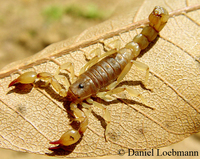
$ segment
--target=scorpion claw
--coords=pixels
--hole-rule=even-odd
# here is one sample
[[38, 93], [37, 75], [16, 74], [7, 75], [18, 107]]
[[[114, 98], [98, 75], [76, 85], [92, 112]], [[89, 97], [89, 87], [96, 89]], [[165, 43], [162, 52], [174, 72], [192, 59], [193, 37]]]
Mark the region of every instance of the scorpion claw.
[[56, 140], [58, 141], [54, 141], [48, 142], [51, 144], [61, 144], [60, 141], [61, 140]]
[[[81, 134], [76, 130], [73, 129], [69, 130], [63, 134], [59, 140], [50, 142], [50, 144], [57, 144], [65, 146], [68, 146], [73, 144], [77, 142], [81, 137]], [[54, 146], [53, 149], [55, 148]]]
[[27, 72], [21, 75], [16, 79], [11, 82], [8, 87], [10, 87], [16, 84], [17, 83], [27, 84], [34, 83], [34, 82], [37, 77], [37, 73], [35, 72]]
[[[57, 145], [59, 146], [50, 147], [47, 149], [52, 150], [56, 150], [62, 147], [61, 145]], [[51, 141], [50, 143], [52, 143]]]
[[12, 81], [8, 86], [8, 88], [16, 84], [17, 82], [18, 84], [18, 79], [16, 79]]

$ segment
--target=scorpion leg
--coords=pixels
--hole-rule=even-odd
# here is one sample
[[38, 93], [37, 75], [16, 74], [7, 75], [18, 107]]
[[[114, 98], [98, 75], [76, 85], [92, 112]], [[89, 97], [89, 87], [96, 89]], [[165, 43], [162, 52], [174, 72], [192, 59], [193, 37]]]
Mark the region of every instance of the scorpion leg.
[[103, 117], [106, 123], [105, 136], [107, 142], [108, 140], [108, 134], [110, 127], [111, 117], [110, 113], [106, 107], [99, 103], [95, 101], [94, 101], [90, 98], [86, 99], [87, 102], [94, 105], [95, 106], [103, 110], [104, 112], [104, 117]]
[[123, 87], [119, 87], [115, 88], [112, 90], [106, 91], [108, 92], [103, 92], [101, 95], [103, 99], [104, 97], [105, 96], [115, 94], [122, 92], [126, 90], [129, 94], [130, 95], [134, 97], [139, 97], [143, 103], [147, 106], [148, 106], [148, 105], [144, 97], [137, 91], [131, 88], [125, 86]]
[[147, 87], [147, 83], [149, 76], [149, 66], [148, 66], [145, 64], [138, 61], [133, 60], [133, 64], [138, 68], [144, 71], [146, 71], [145, 79], [144, 82], [142, 82], [145, 87], [145, 88], [149, 89]]
[[86, 58], [89, 58], [86, 56], [89, 56], [93, 54], [94, 54], [94, 57], [91, 58], [91, 60], [96, 57], [100, 57], [101, 56], [101, 52], [100, 48], [97, 48], [93, 50], [87, 55], [85, 53]]
[[112, 83], [106, 87], [107, 90], [111, 90], [115, 88], [123, 79], [125, 76], [129, 71], [131, 68], [133, 63], [137, 68], [138, 68], [144, 71], [146, 71], [145, 79], [144, 82], [142, 82], [145, 88], [150, 89], [152, 88], [147, 88], [147, 83], [149, 76], [149, 67], [145, 64], [138, 61], [132, 60], [131, 61], [131, 62], [126, 65], [126, 66], [121, 73], [117, 79], [118, 80]]
[[94, 65], [98, 62], [104, 58], [117, 52], [117, 51], [118, 50], [114, 49], [112, 50], [111, 50], [101, 55], [100, 57], [96, 56], [87, 63], [82, 67], [79, 73], [79, 75], [85, 72], [86, 70], [87, 72], [87, 69]]
[[93, 58], [82, 67], [79, 73], [79, 75], [83, 73], [89, 68], [95, 64], [99, 61], [99, 58], [101, 54], [101, 52], [100, 48], [97, 48], [93, 50], [88, 54], [90, 55], [94, 53], [95, 55]]
[[[127, 64], [125, 68], [123, 69], [121, 73], [118, 77], [117, 80], [106, 87], [107, 90], [113, 90], [123, 79], [127, 73], [128, 73], [132, 66], [133, 62], [131, 59], [131, 62]], [[109, 102], [110, 101], [114, 100], [115, 98], [111, 96], [110, 95], [109, 93], [105, 92], [99, 92], [97, 93], [97, 97], [98, 97], [104, 100]]]
[[115, 49], [112, 48], [113, 49], [109, 51], [108, 51], [105, 53], [101, 55], [101, 51], [100, 48], [97, 48], [93, 50], [89, 53], [89, 55], [94, 54], [96, 55], [87, 63], [82, 67], [79, 73], [79, 75], [83, 73], [89, 68], [104, 58], [117, 52], [118, 49], [119, 51], [120, 45], [120, 41], [118, 38], [117, 40], [111, 41], [111, 42], [107, 44], [106, 46], [108, 45], [109, 48], [111, 48], [110, 46], [109, 45], [114, 45], [114, 48], [117, 48]]
[[99, 61], [110, 55], [111, 55], [117, 52], [120, 48], [120, 43], [121, 43], [119, 39], [115, 39], [117, 40], [112, 41], [105, 45], [107, 46], [107, 47], [111, 49], [111, 50], [108, 51], [103, 54], [99, 57]]
[[131, 59], [131, 63], [130, 61], [122, 71], [120, 75], [118, 76], [117, 81], [116, 81], [112, 83], [106, 87], [107, 90], [111, 90], [115, 88], [123, 79], [125, 76], [130, 70], [132, 66], [133, 62]]
[[[69, 130], [63, 134], [59, 140], [50, 142], [50, 144], [58, 144], [62, 145], [67, 146], [71, 145], [75, 143], [81, 138], [82, 134], [86, 131], [88, 123], [88, 119], [84, 112], [78, 108], [77, 109], [77, 105], [73, 103], [71, 103], [70, 106], [70, 108], [73, 113], [74, 118], [75, 118], [74, 120], [79, 122], [80, 124], [80, 125], [78, 130], [72, 129]], [[52, 147], [49, 149], [55, 149], [58, 147]]]
[[115, 49], [119, 50], [120, 49], [121, 41], [118, 39], [116, 39], [112, 41], [107, 44], [106, 45], [103, 41], [102, 43], [104, 43], [104, 44], [108, 49], [105, 48], [107, 51]]
[[[82, 101], [81, 106], [86, 109], [88, 110], [86, 111], [85, 112], [86, 116], [90, 116], [88, 115], [90, 114], [92, 109], [91, 105], [87, 104], [83, 102]], [[87, 98], [86, 100], [88, 100]], [[89, 102], [88, 101], [88, 103], [89, 103]]]
[[72, 84], [75, 80], [74, 68], [74, 64], [72, 62], [68, 62], [66, 63], [65, 63], [60, 66], [59, 67], [56, 72], [55, 75], [56, 78], [59, 79], [63, 78], [65, 82], [66, 86], [70, 87], [69, 86], [69, 82], [68, 80], [65, 76], [59, 75], [59, 74], [61, 70], [67, 70], [69, 67], [70, 71], [69, 69], [70, 73], [70, 79]]

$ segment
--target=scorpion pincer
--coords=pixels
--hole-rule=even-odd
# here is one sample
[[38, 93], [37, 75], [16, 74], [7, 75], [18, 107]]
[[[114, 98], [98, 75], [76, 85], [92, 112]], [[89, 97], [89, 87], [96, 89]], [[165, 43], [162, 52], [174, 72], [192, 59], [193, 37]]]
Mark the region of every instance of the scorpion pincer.
[[[49, 143], [54, 144], [58, 144], [66, 146], [72, 145], [78, 141], [86, 130], [87, 129], [88, 121], [87, 115], [82, 110], [77, 107], [77, 104], [81, 104], [83, 107], [88, 108], [92, 104], [104, 110], [104, 118], [107, 125], [105, 132], [105, 137], [107, 141], [107, 138], [111, 119], [110, 114], [106, 107], [97, 102], [92, 100], [90, 97], [98, 97], [108, 101], [112, 99], [110, 95], [119, 93], [126, 90], [130, 95], [139, 97], [145, 105], [147, 103], [143, 96], [135, 90], [132, 89], [127, 86], [116, 87], [122, 80], [124, 76], [128, 73], [131, 68], [132, 64], [147, 72], [143, 83], [145, 87], [148, 81], [149, 71], [149, 67], [141, 62], [135, 61], [142, 49], [143, 50], [156, 38], [158, 34], [163, 28], [168, 21], [169, 15], [167, 11], [163, 7], [156, 6], [153, 11], [149, 16], [149, 25], [143, 28], [140, 34], [136, 35], [132, 41], [126, 44], [124, 48], [118, 49], [114, 49], [109, 51], [102, 55], [97, 56], [92, 59], [81, 69], [80, 74], [76, 81], [75, 79], [73, 63], [68, 62], [60, 66], [54, 75], [46, 72], [39, 73], [33, 72], [27, 72], [21, 75], [10, 83], [9, 88], [17, 83], [28, 84], [33, 84], [36, 80], [36, 79], [45, 81], [46, 87], [49, 83], [57, 93], [62, 96], [66, 98], [70, 103], [69, 107], [73, 114], [74, 120], [78, 121], [80, 125], [77, 130], [73, 128], [64, 133], [59, 140], [51, 142]], [[65, 69], [69, 69], [71, 73], [70, 79], [72, 84], [70, 86], [68, 79], [64, 76], [59, 74], [61, 70]], [[61, 77], [65, 81], [64, 84], [66, 88], [65, 90], [58, 81]]]

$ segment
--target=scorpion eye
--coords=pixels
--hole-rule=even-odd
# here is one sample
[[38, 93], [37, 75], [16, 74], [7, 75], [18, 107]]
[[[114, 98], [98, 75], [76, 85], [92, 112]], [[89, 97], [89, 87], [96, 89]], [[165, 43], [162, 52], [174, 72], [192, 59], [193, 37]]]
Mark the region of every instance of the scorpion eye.
[[81, 82], [79, 85], [79, 88], [84, 88], [84, 86]]

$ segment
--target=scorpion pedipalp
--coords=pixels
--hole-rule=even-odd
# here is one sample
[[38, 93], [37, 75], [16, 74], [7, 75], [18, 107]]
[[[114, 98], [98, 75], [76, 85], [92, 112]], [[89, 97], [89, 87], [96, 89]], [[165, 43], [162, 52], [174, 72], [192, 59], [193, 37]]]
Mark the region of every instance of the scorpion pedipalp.
[[[80, 124], [79, 128], [78, 130], [72, 129], [69, 130], [62, 135], [60, 139], [49, 143], [52, 144], [57, 144], [65, 146], [67, 146], [71, 145], [75, 143], [81, 138], [82, 134], [86, 131], [88, 123], [88, 119], [84, 112], [78, 108], [77, 109], [77, 105], [73, 103], [71, 103], [70, 106], [70, 110], [73, 111], [73, 114], [72, 114], [74, 117], [75, 118], [74, 121], [78, 121]], [[55, 149], [60, 147], [52, 147], [49, 149]]]
[[69, 130], [63, 134], [59, 140], [50, 142], [50, 144], [60, 144], [66, 146], [72, 145], [73, 144], [77, 142], [81, 137], [80, 133], [76, 130], [72, 129], [70, 130]]
[[18, 83], [26, 84], [30, 84], [34, 83], [34, 82], [37, 77], [37, 73], [35, 72], [27, 72], [21, 75], [16, 79], [11, 82], [8, 87], [10, 87]]

